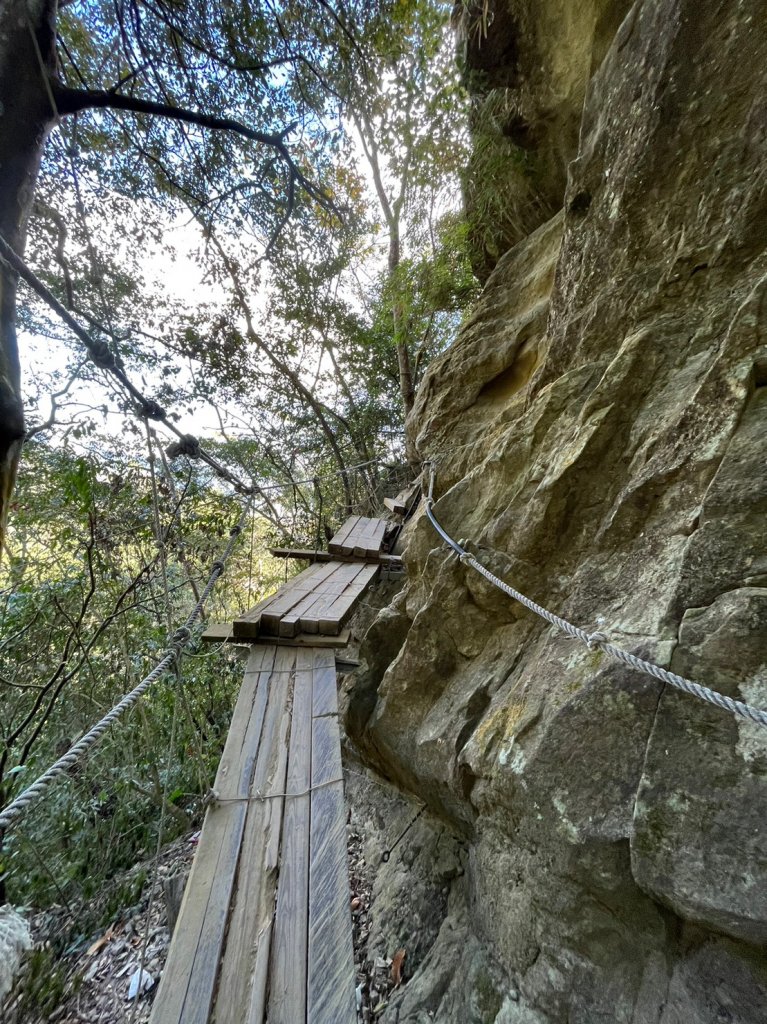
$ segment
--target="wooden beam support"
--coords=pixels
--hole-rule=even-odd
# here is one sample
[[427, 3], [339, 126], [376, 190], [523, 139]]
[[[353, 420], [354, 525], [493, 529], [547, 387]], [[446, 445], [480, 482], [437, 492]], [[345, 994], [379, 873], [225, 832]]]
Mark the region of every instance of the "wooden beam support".
[[384, 497], [383, 502], [386, 508], [395, 514], [400, 515], [404, 515], [407, 511], [407, 504], [399, 499], [395, 498]]
[[325, 562], [336, 561], [361, 562], [393, 567], [402, 565], [402, 556], [380, 552], [370, 555], [360, 556], [340, 554], [336, 554], [326, 551], [306, 549], [274, 548], [269, 550], [272, 555], [279, 558], [291, 558], [313, 562]]
[[302, 633], [292, 637], [275, 637], [265, 636], [250, 638], [244, 638], [233, 636], [232, 623], [213, 623], [208, 626], [199, 639], [207, 643], [230, 643], [238, 645], [267, 645], [293, 647], [341, 648], [347, 645], [350, 639], [350, 630], [344, 630], [336, 636], [326, 636]]

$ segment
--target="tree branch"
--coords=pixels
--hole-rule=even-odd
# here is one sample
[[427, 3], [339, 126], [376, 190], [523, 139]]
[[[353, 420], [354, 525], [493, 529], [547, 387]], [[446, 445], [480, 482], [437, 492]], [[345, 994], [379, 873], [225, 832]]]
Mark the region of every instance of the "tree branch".
[[59, 114], [68, 115], [87, 109], [110, 109], [161, 117], [214, 130], [230, 131], [256, 143], [268, 146], [275, 150], [290, 169], [291, 173], [307, 193], [326, 207], [330, 199], [306, 178], [295, 163], [283, 139], [290, 129], [278, 134], [259, 131], [231, 118], [217, 116], [123, 94], [107, 90], [73, 89], [52, 79], [51, 86]]

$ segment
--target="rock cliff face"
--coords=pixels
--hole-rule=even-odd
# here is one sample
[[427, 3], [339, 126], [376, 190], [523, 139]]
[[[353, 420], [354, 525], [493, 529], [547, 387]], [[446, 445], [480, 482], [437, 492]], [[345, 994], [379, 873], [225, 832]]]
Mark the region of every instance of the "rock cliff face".
[[[540, 156], [547, 201], [535, 207], [534, 229], [498, 259], [477, 308], [453, 347], [430, 367], [413, 412], [421, 453], [437, 457], [436, 515], [492, 569], [537, 601], [630, 650], [740, 699], [767, 708], [767, 324], [767, 33], [759, 0], [641, 0], [631, 8], [609, 0], [500, 0], [476, 6], [499, 66], [490, 68], [534, 128], [524, 140]], [[380, 871], [376, 944], [411, 932], [413, 976], [382, 1016], [385, 1022], [459, 1024], [761, 1024], [767, 1016], [767, 731], [647, 679], [560, 635], [455, 560], [422, 515], [407, 528], [407, 587], [370, 625], [362, 651], [367, 663], [350, 696], [347, 729], [365, 760], [430, 807], [402, 843], [402, 861]], [[548, 218], [558, 161], [562, 175], [561, 211]], [[479, 36], [468, 35], [468, 60], [478, 62]]]

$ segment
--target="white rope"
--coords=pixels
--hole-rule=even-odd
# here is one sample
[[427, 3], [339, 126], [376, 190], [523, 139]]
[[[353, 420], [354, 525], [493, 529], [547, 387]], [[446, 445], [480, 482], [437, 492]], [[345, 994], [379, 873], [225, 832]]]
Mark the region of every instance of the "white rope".
[[632, 668], [649, 675], [680, 690], [759, 725], [767, 727], [767, 712], [729, 697], [636, 656], [609, 642], [604, 633], [600, 632], [589, 633], [531, 600], [492, 573], [460, 544], [450, 537], [436, 519], [433, 512], [435, 468], [431, 464], [428, 496], [426, 500], [426, 513], [433, 527], [458, 556], [461, 562], [472, 567], [492, 584], [567, 635], [581, 641], [591, 650], [599, 649]]
[[213, 563], [208, 581], [197, 603], [183, 624], [173, 634], [169, 645], [163, 657], [149, 674], [115, 706], [41, 776], [5, 807], [0, 815], [0, 834], [19, 820], [31, 804], [39, 800], [52, 783], [65, 774], [97, 743], [116, 720], [131, 707], [179, 660], [192, 638], [192, 629], [202, 612], [204, 605], [220, 577], [241, 533], [252, 502], [249, 501], [238, 524], [231, 530], [229, 542], [220, 559]]

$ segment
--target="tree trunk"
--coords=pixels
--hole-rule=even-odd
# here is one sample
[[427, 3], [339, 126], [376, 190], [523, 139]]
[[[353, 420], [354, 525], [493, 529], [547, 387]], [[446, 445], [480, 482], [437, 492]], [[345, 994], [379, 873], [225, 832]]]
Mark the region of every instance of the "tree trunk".
[[[407, 463], [414, 464], [419, 461], [419, 455], [412, 432], [412, 428], [408, 423], [408, 417], [414, 405], [415, 389], [404, 315], [401, 303], [395, 293], [392, 314], [393, 318], [394, 338], [397, 354], [400, 389], [402, 402]], [[389, 224], [388, 272], [391, 281], [400, 263], [400, 247], [399, 224], [395, 222]]]
[[[55, 67], [55, 36], [56, 0], [3, 0], [0, 4], [0, 233], [18, 255], [23, 255], [26, 239], [26, 230], [44, 143], [55, 118], [50, 95], [49, 78]], [[0, 554], [4, 545], [6, 522], [24, 436], [24, 424], [20, 368], [16, 331], [16, 305], [17, 275], [0, 261]]]

